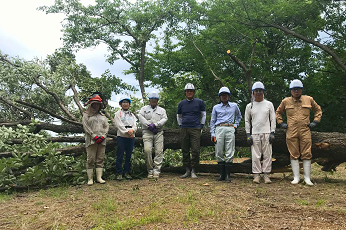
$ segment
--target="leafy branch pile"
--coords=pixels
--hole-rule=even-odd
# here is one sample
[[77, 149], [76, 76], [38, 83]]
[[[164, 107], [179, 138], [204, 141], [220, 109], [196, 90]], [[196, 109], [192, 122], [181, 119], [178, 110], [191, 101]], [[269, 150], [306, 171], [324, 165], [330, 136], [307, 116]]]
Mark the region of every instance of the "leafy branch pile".
[[[25, 126], [19, 125], [15, 128], [0, 127], [0, 134], [2, 138], [0, 141], [0, 148], [1, 152], [11, 152], [13, 157], [7, 158], [0, 158], [0, 189], [4, 190], [12, 188], [39, 187], [51, 184], [60, 184], [64, 183], [79, 184], [85, 183], [85, 157], [76, 158], [71, 156], [60, 155], [56, 150], [61, 146], [57, 143], [47, 142], [44, 134], [35, 134], [30, 131], [31, 126]], [[12, 140], [19, 139], [23, 140], [23, 144], [12, 144]]]

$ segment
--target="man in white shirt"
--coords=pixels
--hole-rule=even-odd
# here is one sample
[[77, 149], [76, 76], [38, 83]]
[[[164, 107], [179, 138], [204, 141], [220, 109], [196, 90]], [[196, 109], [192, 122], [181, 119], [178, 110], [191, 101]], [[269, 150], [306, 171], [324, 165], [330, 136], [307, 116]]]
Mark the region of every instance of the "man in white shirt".
[[[157, 105], [158, 104], [159, 96], [157, 92], [154, 91], [149, 94], [149, 99], [150, 105], [142, 107], [138, 116], [140, 122], [142, 126], [143, 134], [142, 134], [144, 146], [144, 151], [146, 155], [147, 168], [148, 172], [148, 179], [154, 178], [155, 179], [159, 178], [161, 168], [163, 159], [163, 148], [164, 144], [163, 127], [167, 120], [166, 110]], [[155, 149], [155, 155], [153, 160], [152, 151], [153, 145]]]
[[[251, 145], [252, 159], [252, 171], [254, 174], [254, 183], [260, 183], [260, 174], [263, 173], [264, 175], [264, 180], [266, 184], [272, 183], [269, 177], [272, 167], [272, 145], [271, 145], [275, 138], [275, 131], [276, 123], [275, 112], [274, 107], [272, 103], [264, 99], [264, 93], [265, 89], [263, 83], [259, 82], [255, 82], [252, 87], [253, 97], [254, 101], [248, 104], [245, 111], [245, 128], [247, 135], [247, 142]], [[263, 154], [263, 161], [261, 165], [261, 157]]]

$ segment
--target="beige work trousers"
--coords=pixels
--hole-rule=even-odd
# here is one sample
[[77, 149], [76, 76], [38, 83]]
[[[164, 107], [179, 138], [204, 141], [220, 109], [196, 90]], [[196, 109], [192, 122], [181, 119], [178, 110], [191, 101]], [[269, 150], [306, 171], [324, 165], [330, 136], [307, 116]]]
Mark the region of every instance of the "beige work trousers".
[[[265, 173], [270, 173], [272, 168], [272, 146], [269, 142], [269, 138], [270, 134], [252, 134], [253, 141], [253, 145], [251, 146], [252, 158], [252, 172], [256, 174]], [[261, 165], [261, 157], [263, 154], [263, 161]]]
[[[146, 157], [147, 169], [149, 173], [160, 173], [161, 168], [163, 160], [163, 145], [164, 140], [163, 131], [158, 132], [156, 135], [152, 132], [149, 130], [143, 130], [143, 136], [144, 150]], [[154, 145], [155, 152], [154, 150], [154, 160], [153, 157], [152, 151]]]
[[95, 164], [96, 164], [96, 168], [103, 168], [104, 162], [105, 150], [106, 146], [105, 145], [97, 144], [90, 144], [86, 149], [87, 155], [87, 159], [86, 168], [89, 169], [93, 169], [94, 165]]
[[290, 153], [290, 159], [294, 160], [299, 158], [300, 156], [301, 160], [309, 160], [312, 158], [311, 149], [312, 142], [311, 137], [311, 132], [307, 125], [303, 124], [304, 125], [293, 127], [288, 127], [286, 135], [286, 142], [288, 149]]

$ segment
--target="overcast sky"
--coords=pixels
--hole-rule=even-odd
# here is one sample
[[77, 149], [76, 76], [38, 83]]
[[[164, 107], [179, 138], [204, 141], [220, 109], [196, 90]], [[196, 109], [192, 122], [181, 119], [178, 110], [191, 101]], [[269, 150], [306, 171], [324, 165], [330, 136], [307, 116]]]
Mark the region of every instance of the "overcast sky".
[[[61, 14], [46, 14], [42, 11], [38, 11], [37, 7], [45, 5], [49, 6], [53, 4], [55, 0], [0, 0], [1, 5], [0, 10], [0, 50], [5, 54], [30, 60], [36, 57], [45, 59], [48, 54], [52, 54], [56, 49], [62, 47], [63, 44], [61, 39], [62, 35], [61, 28], [62, 30], [61, 22], [65, 16]], [[100, 46], [79, 51], [76, 55], [77, 63], [83, 63], [91, 73], [93, 77], [99, 76], [108, 68], [113, 75], [123, 79], [123, 81], [138, 88], [138, 83], [134, 76], [126, 75], [122, 72], [130, 67], [126, 61], [118, 60], [112, 65], [106, 62], [105, 54], [107, 54], [107, 49], [105, 44]], [[112, 95], [112, 101], [116, 102], [110, 105], [116, 105], [122, 95]], [[82, 0], [81, 2], [86, 5], [94, 3], [94, 0]], [[137, 97], [141, 97], [139, 90], [136, 94]], [[154, 90], [150, 88], [145, 91], [147, 92]]]

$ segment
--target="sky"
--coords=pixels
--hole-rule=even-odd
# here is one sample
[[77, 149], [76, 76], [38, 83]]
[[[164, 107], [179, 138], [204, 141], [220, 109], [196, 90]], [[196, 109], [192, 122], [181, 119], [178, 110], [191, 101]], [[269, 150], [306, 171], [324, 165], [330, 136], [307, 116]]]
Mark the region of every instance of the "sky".
[[[61, 38], [63, 34], [61, 31], [62, 27], [61, 22], [64, 18], [64, 14], [44, 14], [46, 12], [38, 11], [37, 8], [44, 5], [49, 6], [54, 4], [54, 0], [0, 0], [0, 48], [1, 52], [10, 56], [23, 58], [29, 60], [37, 57], [41, 59], [45, 59], [47, 55], [51, 54], [58, 48], [64, 46]], [[76, 54], [77, 63], [83, 63], [91, 73], [93, 77], [100, 76], [106, 69], [110, 70], [112, 74], [120, 78], [128, 84], [134, 86], [139, 89], [138, 83], [133, 75], [124, 75], [123, 71], [131, 67], [125, 60], [118, 60], [112, 65], [106, 62], [107, 46], [103, 44], [94, 48], [90, 48], [78, 51]], [[109, 104], [113, 106], [118, 106], [118, 101], [126, 94], [117, 95], [113, 94]], [[85, 5], [93, 4], [95, 0], [82, 0], [81, 2]], [[140, 91], [137, 91], [134, 96], [141, 97]], [[156, 89], [146, 88], [146, 93]], [[133, 92], [126, 92], [133, 95]]]

